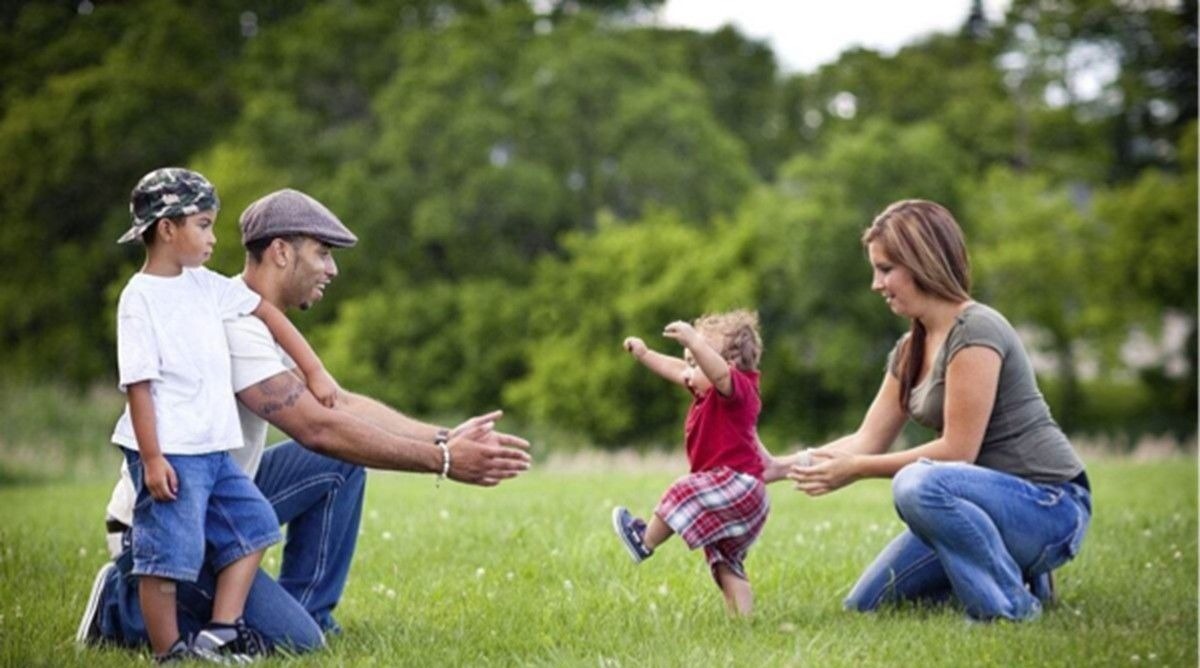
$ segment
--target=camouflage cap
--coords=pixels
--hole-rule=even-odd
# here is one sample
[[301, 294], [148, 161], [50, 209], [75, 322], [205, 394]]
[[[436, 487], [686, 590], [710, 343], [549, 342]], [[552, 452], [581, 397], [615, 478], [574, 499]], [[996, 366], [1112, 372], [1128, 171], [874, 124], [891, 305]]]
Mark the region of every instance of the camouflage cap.
[[220, 204], [214, 186], [201, 174], [184, 168], [171, 167], [154, 170], [142, 177], [131, 193], [130, 206], [132, 227], [118, 239], [118, 243], [126, 243], [140, 238], [144, 231], [159, 219], [193, 215], [204, 211], [217, 210]]

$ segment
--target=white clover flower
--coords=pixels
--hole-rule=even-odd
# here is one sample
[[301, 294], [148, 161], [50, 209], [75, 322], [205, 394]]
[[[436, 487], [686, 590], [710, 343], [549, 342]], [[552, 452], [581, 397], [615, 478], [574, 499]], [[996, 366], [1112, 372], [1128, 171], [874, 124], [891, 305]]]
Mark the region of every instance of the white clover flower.
[[391, 541], [393, 538], [393, 534], [389, 531], [383, 531], [382, 536], [383, 540], [387, 541]]
[[87, 549], [84, 547], [80, 547], [78, 551], [78, 555], [81, 557], [86, 557], [88, 553]]
[[564, 590], [565, 589], [568, 591], [573, 591], [574, 586], [571, 580], [568, 579], [563, 581]]
[[510, 581], [514, 579], [515, 575], [512, 571], [510, 571], [506, 573], [505, 578]]
[[450, 518], [450, 514], [448, 510], [443, 509], [439, 511], [439, 515], [440, 519], [444, 520], [448, 520]]
[[368, 516], [370, 520], [375, 520], [379, 518], [379, 514], [377, 510], [373, 509], [368, 512]]
[[486, 569], [482, 567], [478, 567], [475, 572], [475, 576], [478, 578], [482, 578], [485, 574], [486, 573]]
[[389, 588], [386, 593], [387, 597], [390, 598], [395, 598], [396, 594], [395, 590]]
[[668, 595], [668, 588], [665, 582], [657, 588], [657, 592], [660, 596], [664, 596]]

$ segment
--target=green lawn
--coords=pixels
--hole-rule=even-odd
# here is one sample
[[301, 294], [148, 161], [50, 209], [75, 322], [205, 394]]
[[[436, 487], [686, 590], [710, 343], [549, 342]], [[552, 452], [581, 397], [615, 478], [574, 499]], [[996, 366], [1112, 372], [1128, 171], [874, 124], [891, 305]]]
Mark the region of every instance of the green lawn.
[[[773, 514], [748, 563], [759, 606], [752, 622], [728, 621], [699, 553], [688, 553], [679, 542], [664, 546], [652, 560], [635, 567], [610, 531], [609, 510], [617, 502], [644, 513], [673, 476], [667, 474], [535, 472], [491, 491], [446, 484], [436, 490], [430, 477], [372, 473], [356, 562], [338, 617], [346, 632], [321, 654], [268, 662], [304, 665], [452, 666], [459, 665], [632, 666], [655, 665], [878, 665], [1197, 666], [1197, 465], [1194, 457], [1143, 463], [1110, 459], [1091, 463], [1097, 515], [1079, 558], [1058, 573], [1061, 602], [1035, 623], [971, 625], [954, 608], [906, 609], [868, 616], [843, 612], [839, 603], [859, 572], [899, 528], [886, 481], [869, 481], [823, 499], [809, 499], [780, 484], [772, 489]], [[93, 575], [104, 557], [100, 515], [109, 487], [104, 483], [3, 487], [0, 496], [0, 665], [127, 665], [132, 655], [122, 650], [76, 650], [72, 638]]]

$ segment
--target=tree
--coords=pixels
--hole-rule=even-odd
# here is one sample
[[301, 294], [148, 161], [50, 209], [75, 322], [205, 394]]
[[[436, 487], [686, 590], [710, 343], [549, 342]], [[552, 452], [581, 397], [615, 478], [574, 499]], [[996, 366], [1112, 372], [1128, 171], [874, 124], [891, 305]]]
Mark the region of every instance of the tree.
[[564, 240], [565, 259], [544, 258], [539, 264], [529, 294], [526, 363], [529, 374], [505, 388], [504, 401], [534, 422], [575, 430], [606, 446], [676, 441], [688, 395], [638, 366], [620, 346], [625, 336], [640, 335], [654, 348], [674, 355], [682, 352], [657, 336], [665, 324], [676, 319], [693, 319], [706, 312], [754, 306], [756, 283], [752, 268], [756, 248], [752, 228], [721, 224], [707, 231], [684, 224], [676, 214], [653, 211], [637, 221], [628, 224], [605, 218], [594, 232], [574, 232]]
[[[77, 382], [92, 379], [110, 369], [114, 355], [111, 327], [105, 327], [112, 304], [97, 291], [131, 270], [133, 259], [113, 242], [128, 223], [128, 193], [141, 175], [156, 166], [186, 163], [189, 156], [222, 130], [232, 99], [222, 72], [222, 46], [242, 39], [216, 9], [188, 9], [160, 0], [131, 7], [98, 7], [93, 15], [71, 17], [72, 26], [61, 30], [62, 49], [59, 63], [76, 67], [48, 75], [35, 87], [29, 82], [8, 87], [0, 130], [0, 150], [7, 157], [0, 166], [0, 190], [6, 194], [0, 205], [0, 306], [7, 315], [0, 326], [0, 340], [9, 352], [9, 371], [14, 376], [50, 371]], [[82, 63], [68, 46], [102, 42], [107, 47]], [[18, 19], [45, 11], [40, 5], [30, 5]], [[119, 25], [119, 36], [107, 41]]]
[[755, 266], [762, 289], [757, 303], [762, 314], [766, 351], [764, 359], [764, 413], [781, 437], [815, 442], [856, 426], [878, 387], [886, 355], [906, 325], [893, 317], [869, 289], [870, 271], [859, 238], [876, 214], [894, 200], [917, 197], [937, 200], [954, 209], [959, 205], [958, 186], [964, 158], [940, 129], [932, 124], [901, 127], [876, 119], [864, 124], [861, 132], [844, 132], [831, 136], [821, 153], [797, 155], [781, 168], [779, 181], [750, 200], [737, 216], [740, 225], [756, 224], [762, 253]]
[[[1112, 157], [1102, 163], [1108, 170], [1104, 179], [1121, 181], [1131, 179], [1147, 165], [1168, 166], [1176, 163], [1175, 145], [1190, 120], [1196, 118], [1197, 80], [1196, 0], [1173, 3], [1131, 3], [1103, 0], [1063, 3], [1050, 0], [1015, 0], [1009, 8], [1001, 40], [1006, 44], [1006, 60], [1026, 106], [1051, 116], [1068, 116], [1040, 135], [1050, 154], [1063, 131], [1098, 129]], [[1073, 149], [1086, 151], [1091, 137], [1081, 137]]]
[[1033, 325], [1048, 336], [1047, 347], [1056, 360], [1056, 374], [1061, 387], [1061, 398], [1055, 412], [1056, 420], [1068, 431], [1076, 428], [1084, 399], [1077, 376], [1081, 344], [1103, 303], [1093, 301], [1090, 286], [1100, 279], [1101, 266], [1093, 260], [1097, 249], [1096, 226], [1088, 225], [1067, 188], [1054, 187], [1046, 176], [1019, 174], [1003, 167], [992, 169], [970, 194], [963, 212], [974, 230], [970, 240], [971, 256], [977, 277], [977, 297], [1001, 310], [1015, 325]]

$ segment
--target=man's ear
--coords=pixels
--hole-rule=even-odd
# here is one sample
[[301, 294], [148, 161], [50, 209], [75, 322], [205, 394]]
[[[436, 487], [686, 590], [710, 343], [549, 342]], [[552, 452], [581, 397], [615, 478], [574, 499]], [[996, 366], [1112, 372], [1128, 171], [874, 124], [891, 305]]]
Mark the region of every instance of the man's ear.
[[277, 267], [284, 268], [291, 262], [291, 254], [294, 249], [288, 241], [278, 237], [273, 239], [269, 247], [270, 255]]

